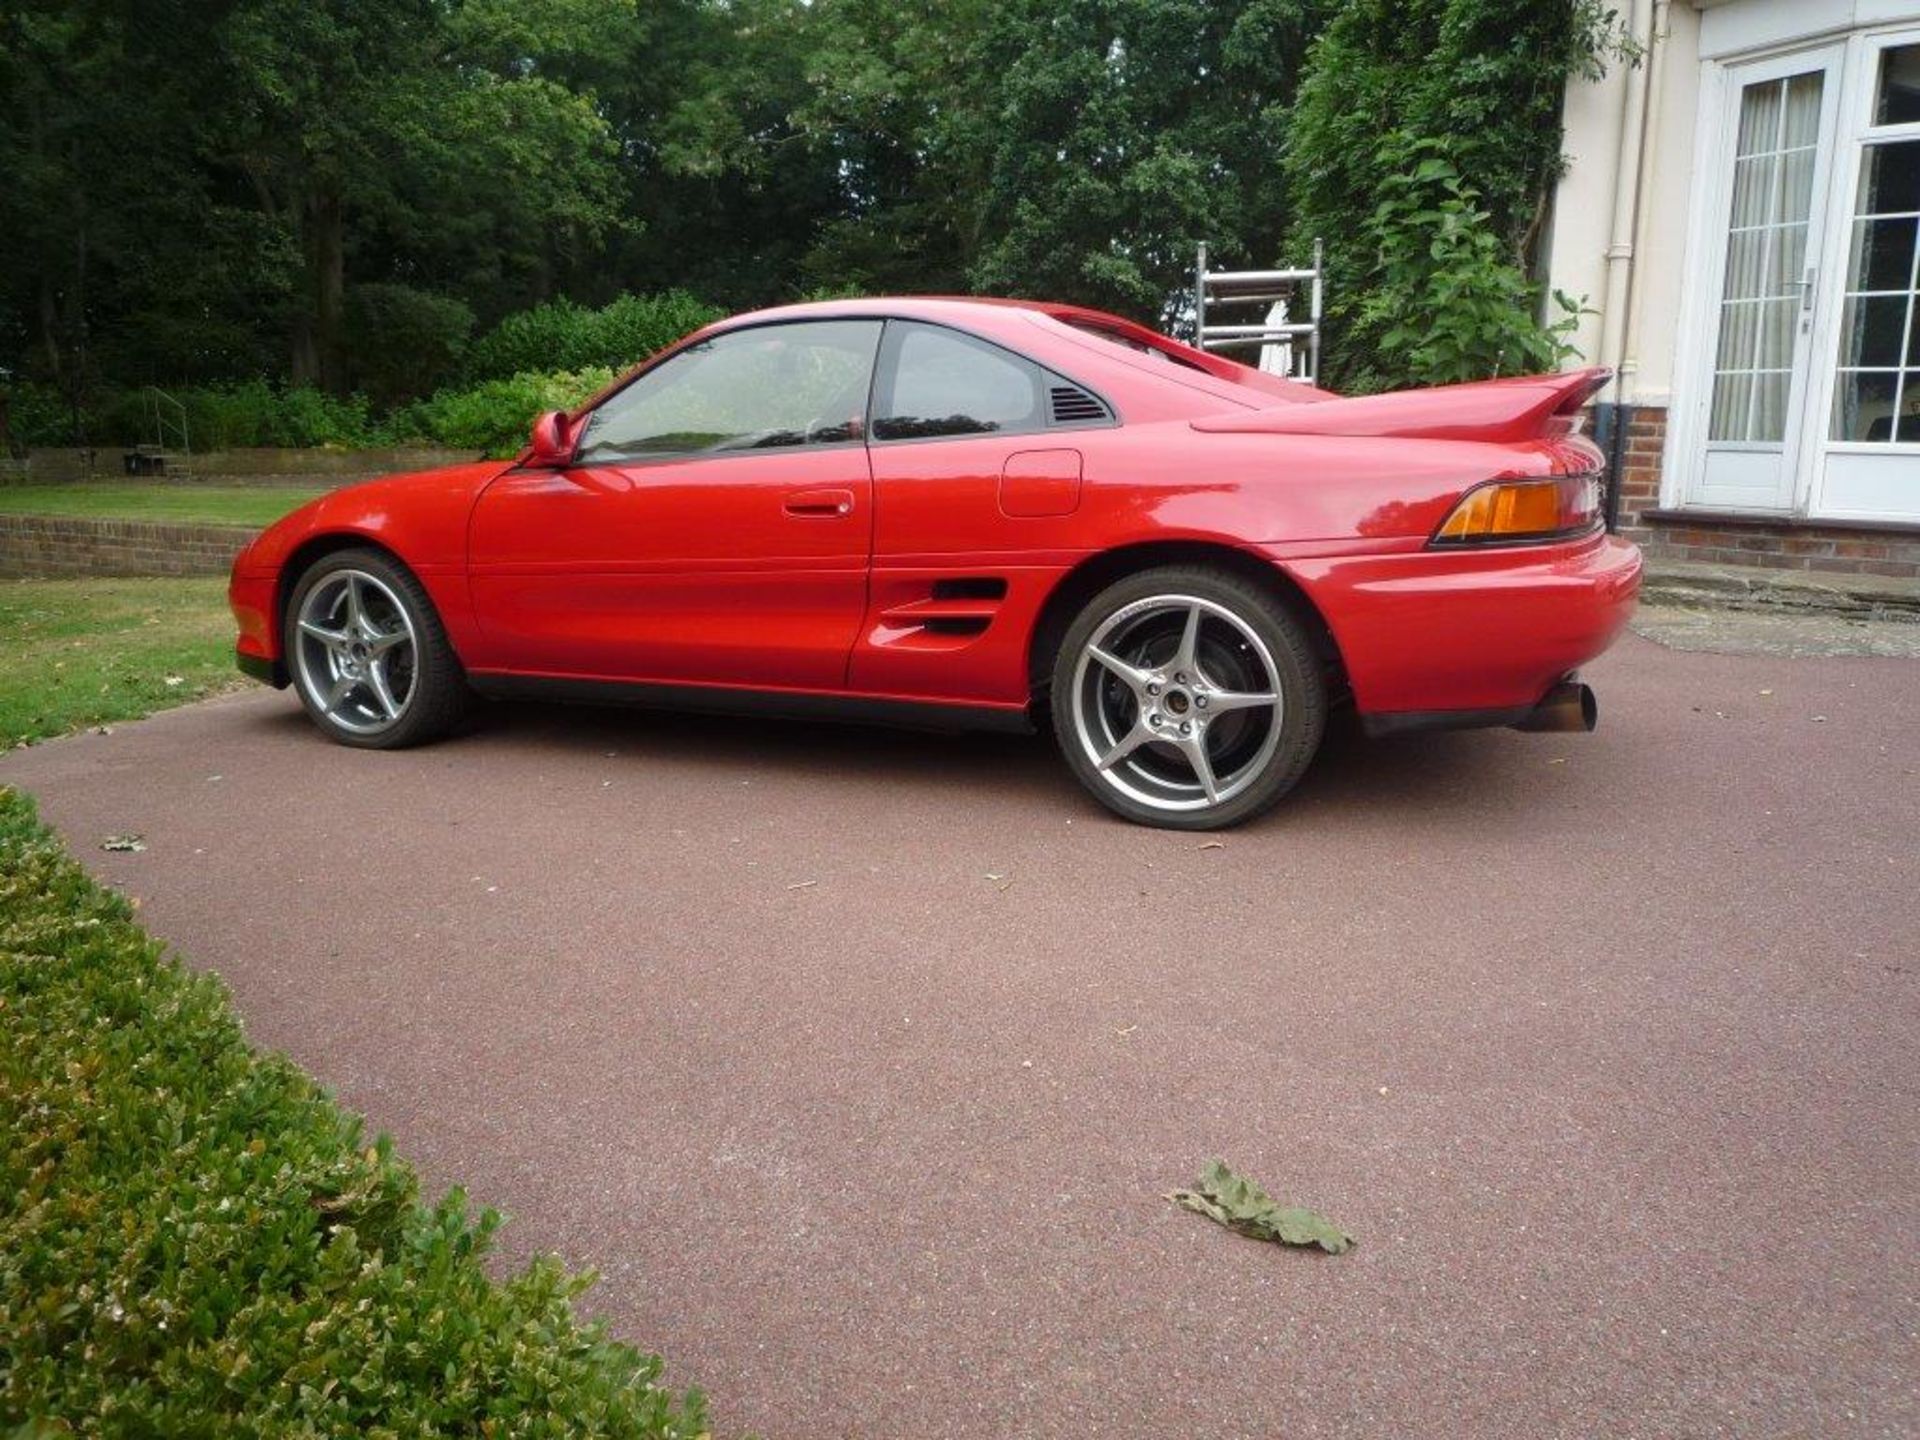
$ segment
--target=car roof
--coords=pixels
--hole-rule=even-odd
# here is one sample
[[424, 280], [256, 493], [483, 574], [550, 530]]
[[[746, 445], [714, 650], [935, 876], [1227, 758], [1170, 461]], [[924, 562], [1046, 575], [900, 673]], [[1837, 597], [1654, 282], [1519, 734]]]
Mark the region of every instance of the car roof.
[[836, 298], [774, 306], [730, 316], [709, 327], [715, 332], [758, 324], [800, 320], [859, 317], [916, 319], [991, 332], [1017, 333], [1010, 324], [1033, 314], [1059, 319], [1076, 319], [1124, 331], [1154, 334], [1124, 317], [1076, 306], [1031, 299], [948, 295], [894, 295]]
[[[936, 295], [902, 295], [828, 299], [771, 307], [727, 317], [699, 333], [716, 334], [761, 324], [842, 318], [895, 318], [951, 325], [1001, 343], [1053, 366], [1086, 368], [1092, 346], [1095, 366], [1111, 384], [1113, 366], [1138, 373], [1127, 378], [1203, 392], [1240, 407], [1331, 398], [1328, 392], [1194, 348], [1125, 317], [1083, 306], [1024, 298]], [[1186, 375], [1172, 373], [1169, 365], [1087, 337], [1089, 329], [1126, 344], [1148, 348], [1186, 368]]]

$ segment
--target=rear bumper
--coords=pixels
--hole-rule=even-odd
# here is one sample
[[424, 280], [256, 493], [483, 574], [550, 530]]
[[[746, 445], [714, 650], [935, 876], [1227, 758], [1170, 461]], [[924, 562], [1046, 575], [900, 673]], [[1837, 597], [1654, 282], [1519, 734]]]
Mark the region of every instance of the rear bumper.
[[1590, 732], [1597, 726], [1598, 704], [1591, 688], [1570, 677], [1555, 684], [1533, 705], [1490, 709], [1379, 712], [1360, 715], [1363, 732], [1373, 738], [1434, 731], [1505, 726], [1527, 731]]
[[1616, 537], [1597, 534], [1561, 544], [1281, 562], [1313, 599], [1334, 633], [1362, 721], [1372, 732], [1515, 723], [1526, 718], [1552, 687], [1607, 649], [1626, 626], [1637, 599], [1642, 565], [1637, 547]]

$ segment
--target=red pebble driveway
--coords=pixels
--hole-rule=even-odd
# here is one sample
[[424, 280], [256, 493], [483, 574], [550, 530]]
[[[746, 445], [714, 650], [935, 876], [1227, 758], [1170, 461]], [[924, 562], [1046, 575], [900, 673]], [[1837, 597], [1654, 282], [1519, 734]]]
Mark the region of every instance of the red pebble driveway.
[[[1043, 743], [551, 709], [507, 711], [452, 744], [387, 756], [324, 744], [283, 694], [253, 693], [5, 756], [0, 780], [26, 787], [99, 875], [139, 897], [147, 925], [230, 983], [254, 1039], [284, 1049], [395, 1138], [429, 1178], [509, 1211], [508, 1258], [546, 1249], [604, 1273], [590, 1307], [712, 1394], [722, 1430], [785, 1437], [1382, 1436], [1912, 1436], [1920, 1414], [1920, 664], [1671, 653], [1635, 638], [1592, 669], [1603, 717], [1596, 736], [1453, 735], [1334, 747], [1280, 812], [1218, 840], [1124, 827], [1084, 802]], [[1360, 1241], [1340, 1259], [1277, 1250], [1231, 1236], [1160, 1198], [1216, 1155], [1339, 1219]], [[103, 836], [143, 832], [144, 854], [101, 854]]]

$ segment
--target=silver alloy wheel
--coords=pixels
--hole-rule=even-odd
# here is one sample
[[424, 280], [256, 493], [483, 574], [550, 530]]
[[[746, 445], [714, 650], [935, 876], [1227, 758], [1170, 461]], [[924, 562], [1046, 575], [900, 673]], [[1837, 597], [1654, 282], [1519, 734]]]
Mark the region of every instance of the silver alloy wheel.
[[1075, 663], [1071, 712], [1076, 740], [1104, 782], [1142, 805], [1168, 812], [1204, 810], [1231, 800], [1255, 782], [1273, 755], [1281, 735], [1284, 704], [1275, 663], [1265, 642], [1246, 621], [1218, 603], [1187, 594], [1150, 595], [1119, 608], [1092, 632]]
[[412, 618], [403, 602], [385, 582], [365, 570], [347, 569], [326, 574], [303, 598], [295, 628], [295, 655], [299, 682], [311, 702], [341, 729], [363, 736], [379, 735], [403, 719], [415, 695], [419, 652]]

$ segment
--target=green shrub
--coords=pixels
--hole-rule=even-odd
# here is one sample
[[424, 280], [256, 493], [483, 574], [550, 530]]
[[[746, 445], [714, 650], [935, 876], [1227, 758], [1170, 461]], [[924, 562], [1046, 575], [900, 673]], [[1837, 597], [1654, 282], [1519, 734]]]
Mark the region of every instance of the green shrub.
[[469, 380], [502, 379], [522, 374], [602, 368], [618, 371], [632, 366], [690, 332], [720, 318], [720, 311], [680, 291], [653, 296], [624, 295], [596, 311], [563, 299], [508, 316], [468, 348], [464, 368]]
[[1459, 173], [1444, 142], [1395, 134], [1381, 149], [1391, 171], [1381, 185], [1382, 200], [1367, 230], [1369, 244], [1380, 262], [1376, 282], [1358, 304], [1348, 338], [1392, 379], [1431, 385], [1550, 370], [1576, 351], [1563, 338], [1575, 325], [1581, 307], [1559, 290], [1550, 297], [1560, 316], [1551, 323], [1539, 319], [1543, 287], [1531, 282], [1503, 250], [1477, 192]]
[[532, 419], [544, 411], [573, 408], [611, 381], [615, 372], [606, 368], [588, 368], [560, 373], [525, 373], [459, 388], [449, 388], [395, 412], [384, 425], [384, 437], [398, 443], [417, 441], [499, 457], [514, 455], [526, 444]]
[[190, 438], [195, 451], [248, 447], [302, 448], [326, 445], [353, 447], [369, 443], [373, 430], [368, 402], [364, 396], [337, 397], [310, 387], [279, 388], [259, 380], [223, 387], [210, 387], [179, 392], [175, 395], [187, 409]]
[[16, 382], [6, 387], [8, 406], [8, 425], [13, 445], [20, 449], [76, 445], [73, 413], [67, 400], [55, 386], [36, 383]]
[[[260, 379], [228, 385], [173, 389], [165, 392], [185, 408], [189, 442], [194, 452], [243, 447], [362, 446], [371, 443], [376, 432], [365, 396], [336, 397], [310, 387], [278, 387]], [[131, 447], [156, 440], [150, 392], [143, 389], [105, 391], [94, 396], [84, 411], [84, 440], [98, 447]], [[14, 429], [17, 442], [32, 446], [79, 445], [83, 433], [75, 428], [63, 401], [47, 387], [21, 386], [14, 389]], [[168, 444], [178, 444], [172, 426], [176, 413], [168, 407]]]
[[355, 285], [346, 295], [345, 336], [352, 388], [368, 395], [376, 407], [384, 408], [429, 392], [454, 373], [475, 321], [472, 310], [458, 299], [396, 284]]
[[218, 979], [189, 972], [135, 925], [127, 902], [95, 885], [36, 821], [25, 797], [0, 787], [0, 1433], [301, 1436], [402, 1435], [688, 1437], [705, 1432], [700, 1395], [677, 1401], [658, 1385], [662, 1365], [575, 1318], [571, 1303], [590, 1282], [542, 1259], [506, 1281], [491, 1280], [481, 1264], [500, 1220], [491, 1211], [472, 1218], [459, 1191], [427, 1206], [415, 1174], [382, 1139], [366, 1146], [359, 1127], [286, 1059], [250, 1050]]

